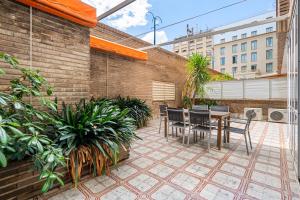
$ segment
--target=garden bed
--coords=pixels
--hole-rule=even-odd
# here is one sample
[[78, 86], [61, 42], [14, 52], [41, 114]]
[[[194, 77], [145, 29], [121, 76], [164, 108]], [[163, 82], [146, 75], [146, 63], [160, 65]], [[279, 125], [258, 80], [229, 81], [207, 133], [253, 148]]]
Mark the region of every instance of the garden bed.
[[[40, 173], [33, 169], [33, 165], [32, 161], [26, 160], [28, 161], [20, 161], [12, 162], [5, 168], [0, 168], [0, 199], [15, 199], [19, 200], [24, 199], [28, 199], [41, 194], [41, 188], [44, 182], [44, 181], [38, 179]], [[72, 181], [72, 179], [68, 172], [67, 168], [59, 168], [58, 171], [64, 175], [63, 178], [65, 186], [61, 186], [57, 184], [47, 193], [51, 193], [59, 188], [62, 189], [65, 187], [69, 187]], [[120, 157], [119, 162], [129, 158], [130, 150], [126, 151], [120, 148]], [[83, 178], [90, 176], [89, 169], [87, 165], [82, 172]]]

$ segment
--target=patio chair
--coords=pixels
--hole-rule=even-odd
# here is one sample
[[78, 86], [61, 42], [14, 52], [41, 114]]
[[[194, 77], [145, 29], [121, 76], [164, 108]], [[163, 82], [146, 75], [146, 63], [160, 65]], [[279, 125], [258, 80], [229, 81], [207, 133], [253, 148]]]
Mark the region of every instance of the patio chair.
[[[211, 118], [210, 111], [189, 111], [189, 128], [188, 137], [190, 134], [191, 129], [195, 135], [196, 132], [196, 135], [198, 131], [201, 133], [208, 133], [208, 150], [210, 149], [211, 131], [212, 131], [211, 122]], [[189, 136], [188, 138], [188, 145], [189, 143]]]
[[163, 105], [159, 105], [159, 111], [160, 111], [159, 115], [160, 121], [159, 129], [159, 133], [160, 135], [161, 128], [161, 124], [164, 119], [167, 118], [167, 110], [168, 106], [165, 104], [161, 104]]
[[209, 109], [208, 105], [193, 105], [192, 108], [192, 110], [204, 111], [208, 111]]
[[229, 127], [225, 127], [225, 132], [228, 131], [231, 133], [235, 133], [244, 135], [244, 137], [246, 145], [247, 155], [249, 155], [249, 151], [247, 139], [247, 135], [248, 133], [248, 137], [251, 149], [252, 149], [252, 144], [250, 134], [249, 128], [252, 120], [255, 115], [255, 111], [253, 109], [249, 116], [247, 120], [245, 121], [233, 121], [234, 123], [243, 124], [246, 126], [243, 128]]
[[[168, 141], [169, 127], [176, 128], [176, 132], [177, 134], [177, 129], [178, 127], [180, 131], [181, 130], [183, 137], [183, 143], [184, 145], [185, 135], [185, 129], [187, 125], [187, 122], [185, 118], [184, 110], [182, 109], [171, 109], [167, 108], [168, 127], [167, 139]], [[173, 136], [173, 132], [172, 130], [172, 134]]]
[[[229, 112], [229, 106], [211, 106], [211, 111], [222, 112]], [[215, 120], [210, 124], [214, 127], [218, 127], [218, 122], [219, 121]], [[226, 122], [225, 119], [222, 125], [222, 127], [225, 127], [226, 126]], [[225, 131], [224, 129], [224, 142], [226, 142]]]

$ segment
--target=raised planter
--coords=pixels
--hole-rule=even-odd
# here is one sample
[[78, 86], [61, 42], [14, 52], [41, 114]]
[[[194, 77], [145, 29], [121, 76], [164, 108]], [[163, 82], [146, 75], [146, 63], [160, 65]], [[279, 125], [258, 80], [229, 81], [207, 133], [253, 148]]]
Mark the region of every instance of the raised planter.
[[[0, 168], [0, 199], [2, 200], [11, 199], [15, 199], [19, 200], [31, 198], [41, 194], [41, 189], [43, 182], [38, 179], [39, 173], [33, 169], [33, 165], [32, 161], [26, 160], [28, 161], [21, 161], [11, 162], [8, 166], [4, 168]], [[72, 181], [72, 180], [68, 172], [67, 168], [59, 168], [58, 171], [64, 175], [63, 179], [66, 186], [63, 187], [68, 187]], [[120, 158], [119, 162], [129, 158], [129, 150], [126, 151], [120, 148]], [[85, 167], [82, 174], [82, 177], [89, 176], [89, 167]], [[52, 190], [56, 190], [61, 187], [59, 185], [55, 185]]]

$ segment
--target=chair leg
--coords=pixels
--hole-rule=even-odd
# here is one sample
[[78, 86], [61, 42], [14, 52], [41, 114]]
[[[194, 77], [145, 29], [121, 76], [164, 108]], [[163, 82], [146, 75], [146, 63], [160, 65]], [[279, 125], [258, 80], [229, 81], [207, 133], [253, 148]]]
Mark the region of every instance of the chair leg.
[[161, 127], [162, 117], [160, 117], [159, 132], [159, 136], [160, 135]]
[[187, 136], [188, 136], [187, 143], [189, 146], [190, 134], [190, 125], [189, 128]]
[[247, 151], [247, 155], [249, 155], [249, 152], [247, 139], [246, 132], [244, 134], [246, 146]]
[[174, 131], [174, 127], [172, 127], [172, 138], [174, 135], [173, 136]]
[[178, 129], [176, 128], [175, 132], [176, 130], [176, 137], [178, 137]]
[[181, 130], [181, 128], [178, 130], [182, 131], [183, 140], [183, 144], [184, 144], [185, 138], [185, 131], [183, 130]]
[[251, 149], [252, 149], [252, 145], [249, 129], [248, 131], [248, 136]]
[[211, 135], [211, 131], [207, 134], [209, 134], [208, 139], [208, 151], [210, 151], [210, 145]]

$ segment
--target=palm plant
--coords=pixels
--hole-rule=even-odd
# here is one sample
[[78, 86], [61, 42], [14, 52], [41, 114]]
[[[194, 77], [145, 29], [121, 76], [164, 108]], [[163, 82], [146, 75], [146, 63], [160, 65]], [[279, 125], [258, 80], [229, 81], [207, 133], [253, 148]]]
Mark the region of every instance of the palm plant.
[[135, 124], [137, 127], [138, 128], [145, 126], [150, 118], [151, 118], [151, 108], [142, 100], [137, 98], [133, 98], [127, 97], [128, 98], [120, 97], [120, 96], [112, 100], [113, 104], [117, 105], [121, 110], [128, 109], [128, 117], [129, 117], [135, 120]]
[[194, 54], [188, 58], [187, 68], [188, 76], [184, 87], [183, 96], [190, 96], [192, 99], [193, 104], [195, 104], [195, 100], [197, 94], [198, 96], [199, 94], [200, 98], [203, 98], [205, 94], [205, 84], [206, 84], [210, 81], [211, 77], [211, 76], [208, 69], [209, 62], [208, 58], [199, 54]]
[[55, 120], [54, 128], [56, 133], [56, 143], [64, 150], [64, 154], [69, 158], [68, 166], [69, 166], [71, 175], [76, 187], [80, 178], [84, 164], [90, 165], [93, 169], [93, 175], [101, 175], [105, 172], [109, 175], [109, 165], [114, 164], [118, 161], [119, 151], [120, 147], [125, 149], [125, 145], [130, 145], [133, 139], [138, 138], [134, 132], [134, 120], [128, 117], [127, 118], [128, 110], [121, 110], [116, 106], [112, 105], [109, 101], [96, 102], [92, 101], [87, 103], [83, 100], [74, 107], [70, 105], [63, 104], [61, 112], [53, 113]]

